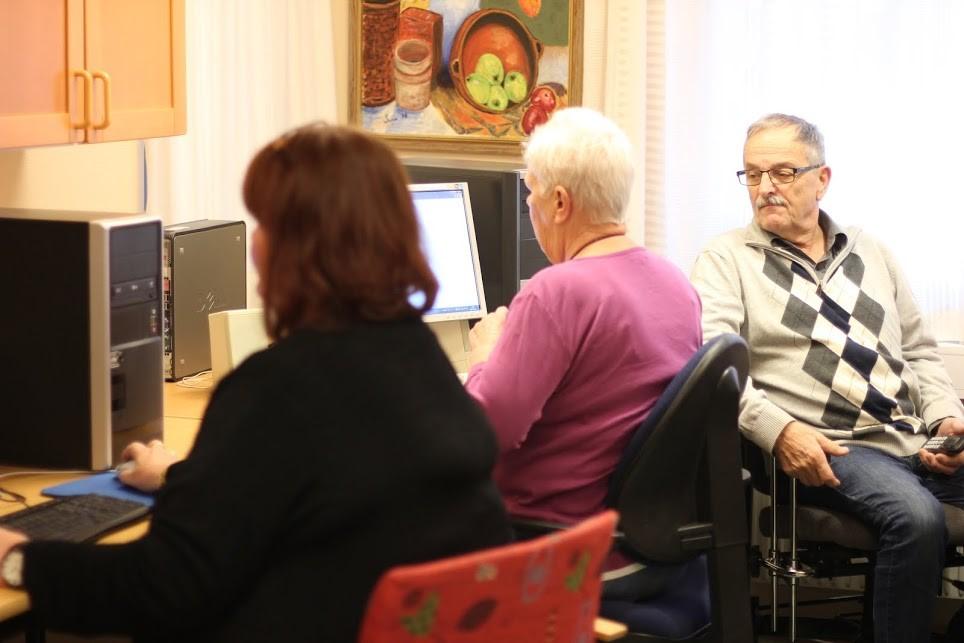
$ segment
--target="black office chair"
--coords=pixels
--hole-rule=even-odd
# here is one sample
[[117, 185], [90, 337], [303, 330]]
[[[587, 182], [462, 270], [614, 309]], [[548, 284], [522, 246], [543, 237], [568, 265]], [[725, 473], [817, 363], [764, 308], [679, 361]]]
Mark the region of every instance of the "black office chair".
[[[655, 598], [637, 601], [602, 601], [599, 615], [626, 624], [630, 632], [619, 640], [666, 641], [698, 640], [707, 642], [746, 643], [753, 640], [747, 555], [747, 527], [738, 425], [739, 400], [748, 369], [748, 351], [745, 343], [738, 335], [726, 334], [707, 342], [673, 379], [644, 421], [637, 428], [610, 481], [607, 505], [620, 512], [620, 522], [614, 539], [620, 550], [644, 563], [680, 566], [680, 575], [671, 589]], [[563, 526], [516, 517], [513, 521], [518, 538], [532, 537]]]
[[685, 565], [685, 578], [666, 594], [644, 601], [603, 601], [600, 615], [625, 623], [630, 631], [627, 640], [662, 641], [698, 639], [704, 641], [744, 643], [753, 640], [747, 557], [747, 533], [738, 423], [739, 400], [748, 369], [748, 350], [742, 338], [729, 333], [710, 340], [692, 358], [668, 386], [644, 422], [637, 429], [612, 478], [607, 503], [620, 513], [618, 547], [632, 557], [648, 563]]
[[[757, 563], [769, 573], [771, 585], [770, 607], [767, 611], [770, 618], [769, 629], [775, 633], [779, 628], [778, 617], [780, 607], [788, 607], [787, 630], [790, 642], [798, 637], [798, 607], [849, 601], [861, 601], [860, 621], [851, 629], [865, 641], [873, 640], [873, 573], [878, 545], [875, 532], [854, 516], [839, 511], [797, 503], [796, 482], [780, 471], [775, 459], [744, 439], [744, 465], [751, 473], [754, 488], [770, 498], [770, 505], [761, 509], [759, 517], [759, 531], [770, 543], [766, 556], [759, 554]], [[800, 580], [806, 577], [830, 579], [859, 575], [865, 580], [863, 593], [852, 592], [815, 600], [799, 601], [797, 595]], [[949, 537], [949, 545], [944, 567], [964, 566], [964, 558], [956, 548], [964, 544], [964, 510], [945, 504], [944, 508]], [[782, 580], [790, 589], [789, 601], [784, 605], [779, 603], [778, 584]], [[827, 624], [821, 623], [816, 627], [822, 634], [827, 632]], [[781, 548], [781, 542], [790, 544], [788, 549]], [[777, 476], [769, 475], [775, 469]]]

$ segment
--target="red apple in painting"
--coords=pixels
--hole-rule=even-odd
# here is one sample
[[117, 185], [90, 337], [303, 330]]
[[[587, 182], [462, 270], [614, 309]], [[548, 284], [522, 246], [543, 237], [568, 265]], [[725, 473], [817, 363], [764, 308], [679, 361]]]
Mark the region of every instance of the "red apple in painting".
[[530, 98], [531, 105], [540, 107], [547, 115], [555, 109], [557, 103], [555, 94], [550, 87], [543, 85], [534, 89]]
[[536, 127], [548, 121], [548, 115], [546, 111], [536, 104], [531, 104], [527, 109], [524, 114], [521, 121], [523, 131], [526, 136], [530, 135]]

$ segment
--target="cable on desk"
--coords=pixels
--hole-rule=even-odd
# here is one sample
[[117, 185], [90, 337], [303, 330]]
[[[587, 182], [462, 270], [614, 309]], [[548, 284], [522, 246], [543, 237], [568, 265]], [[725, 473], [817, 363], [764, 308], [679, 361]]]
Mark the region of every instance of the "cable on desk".
[[185, 388], [202, 389], [210, 388], [212, 384], [212, 370], [206, 370], [184, 378], [176, 382], [176, 386]]
[[29, 508], [26, 497], [16, 492], [0, 487], [0, 501], [5, 502], [9, 502], [21, 504], [24, 508]]
[[[45, 475], [49, 474], [56, 475], [81, 474], [91, 473], [86, 470], [34, 470], [32, 471], [16, 471], [0, 474], [0, 479], [19, 476], [38, 475]], [[18, 493], [2, 487], [0, 487], [0, 501], [5, 502], [13, 502], [21, 504], [26, 508], [30, 507], [26, 500], [26, 497]]]
[[61, 470], [50, 469], [46, 470], [20, 471], [14, 471], [0, 474], [0, 479], [11, 477], [31, 475], [58, 475], [81, 474], [90, 474], [91, 470]]

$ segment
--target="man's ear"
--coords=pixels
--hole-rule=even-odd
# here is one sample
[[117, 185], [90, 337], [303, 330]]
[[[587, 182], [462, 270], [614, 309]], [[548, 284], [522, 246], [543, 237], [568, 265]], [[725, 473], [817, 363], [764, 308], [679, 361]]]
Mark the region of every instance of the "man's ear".
[[559, 224], [566, 222], [572, 216], [572, 199], [567, 189], [561, 186], [557, 186], [553, 189], [552, 196], [552, 207], [553, 209], [552, 216], [554, 223]]
[[824, 196], [829, 186], [832, 173], [830, 166], [825, 166], [820, 169], [820, 178], [821, 186], [817, 193], [817, 201], [821, 200]]

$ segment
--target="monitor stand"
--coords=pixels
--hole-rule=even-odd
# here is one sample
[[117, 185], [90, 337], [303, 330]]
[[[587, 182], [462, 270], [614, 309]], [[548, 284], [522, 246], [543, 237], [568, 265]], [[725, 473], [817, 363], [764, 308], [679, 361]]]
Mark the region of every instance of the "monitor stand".
[[464, 378], [468, 370], [468, 354], [470, 348], [468, 338], [469, 327], [467, 320], [454, 320], [452, 321], [431, 322], [427, 324], [436, 335], [440, 345], [457, 373]]

